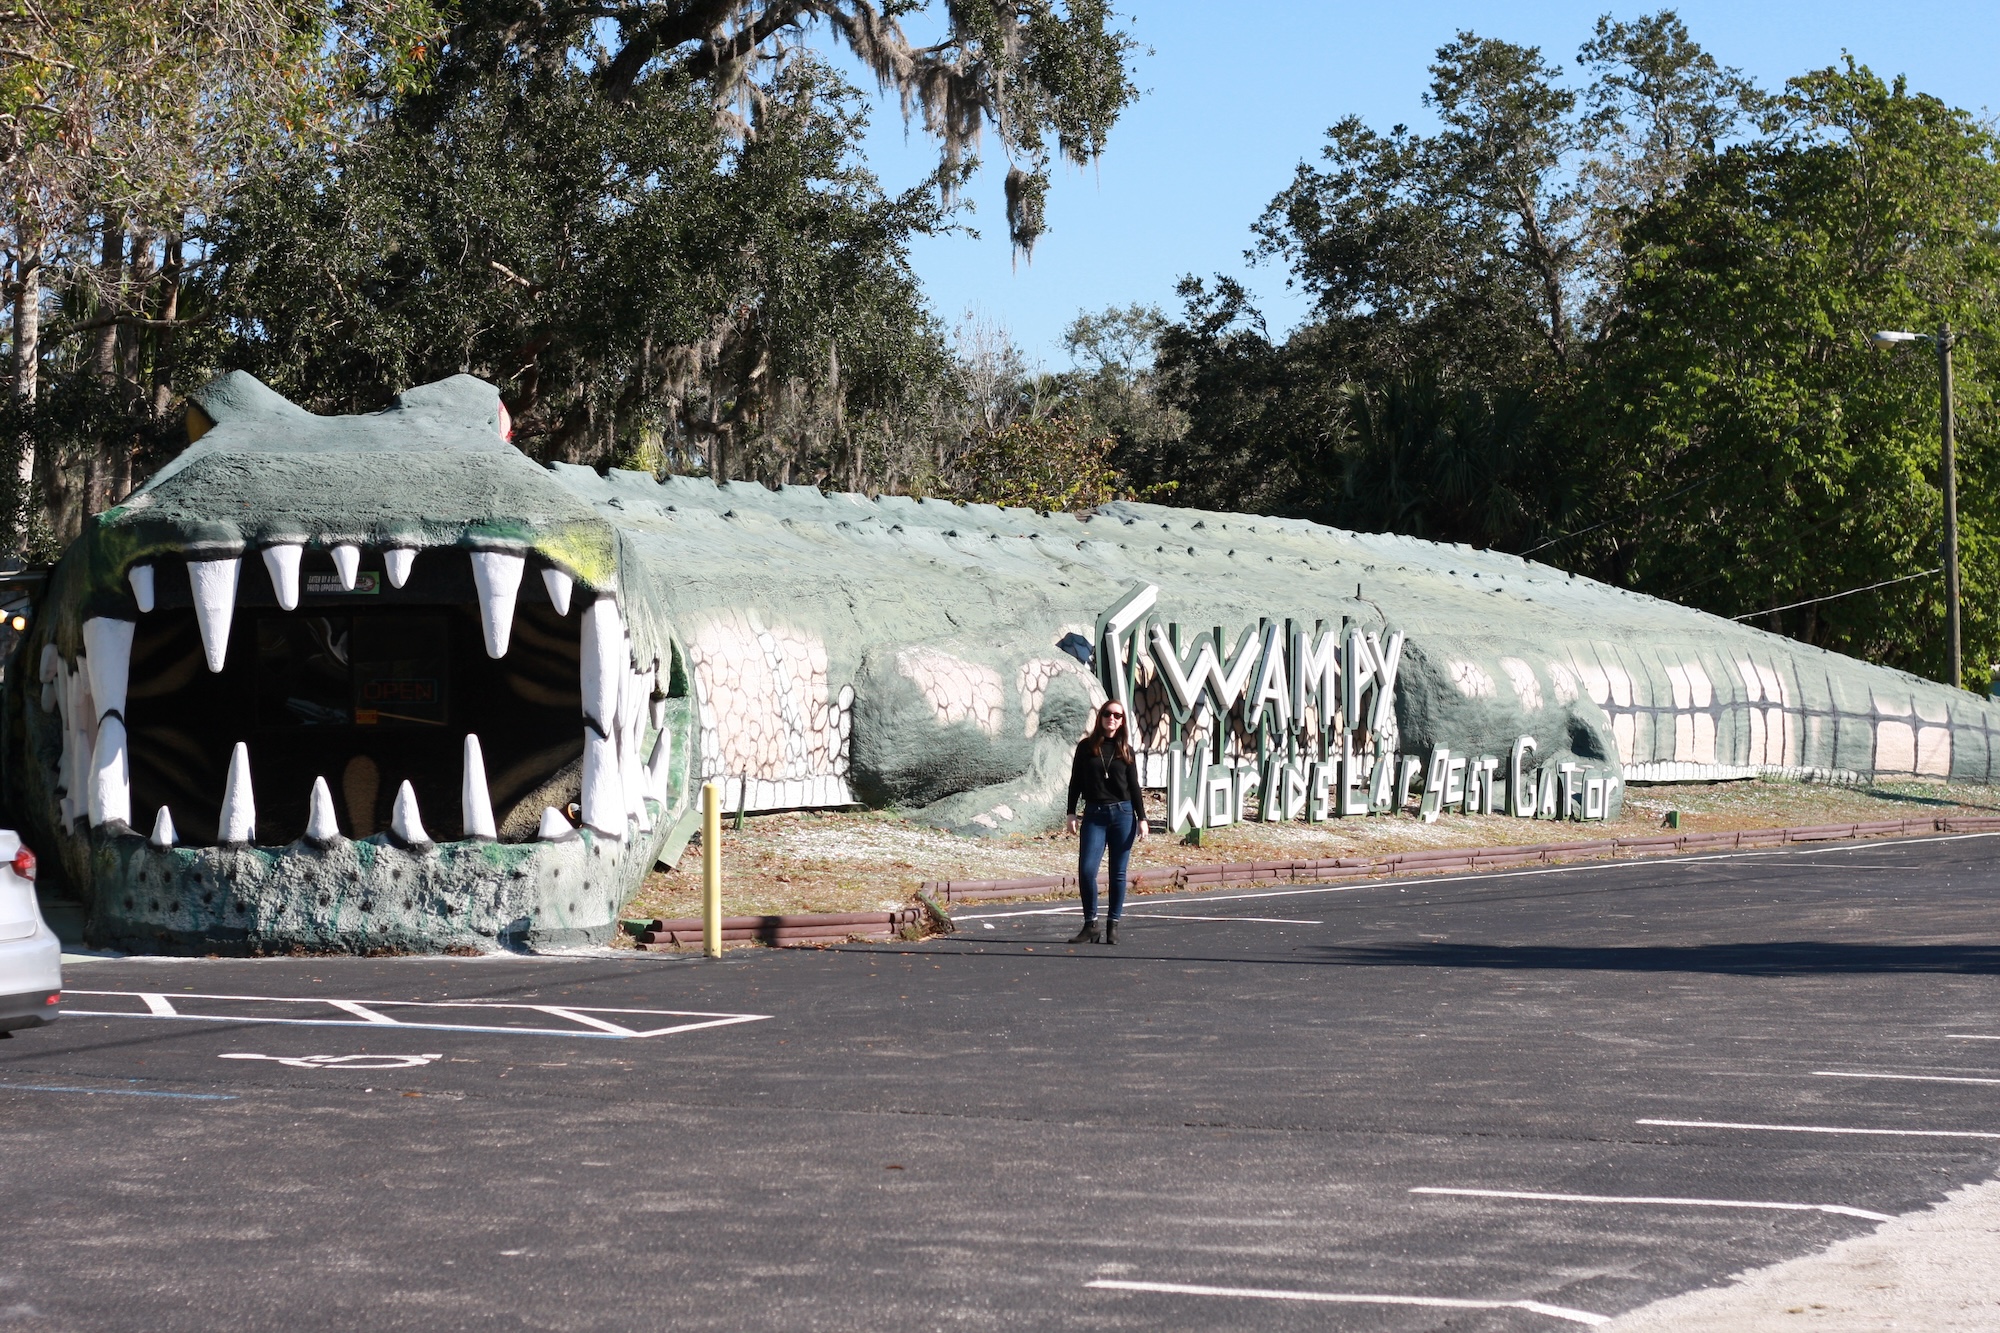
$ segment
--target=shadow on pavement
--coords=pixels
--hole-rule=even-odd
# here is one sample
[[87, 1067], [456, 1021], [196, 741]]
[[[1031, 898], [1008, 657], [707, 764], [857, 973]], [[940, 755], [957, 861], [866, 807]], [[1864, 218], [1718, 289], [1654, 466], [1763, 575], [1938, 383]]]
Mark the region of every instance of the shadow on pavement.
[[1467, 944], [1445, 942], [1326, 947], [1308, 951], [1324, 963], [1338, 965], [1645, 972], [1695, 972], [1763, 976], [1863, 973], [1942, 973], [1987, 975], [2000, 974], [2000, 945], [1886, 945], [1785, 941], [1674, 946], [1522, 946]]

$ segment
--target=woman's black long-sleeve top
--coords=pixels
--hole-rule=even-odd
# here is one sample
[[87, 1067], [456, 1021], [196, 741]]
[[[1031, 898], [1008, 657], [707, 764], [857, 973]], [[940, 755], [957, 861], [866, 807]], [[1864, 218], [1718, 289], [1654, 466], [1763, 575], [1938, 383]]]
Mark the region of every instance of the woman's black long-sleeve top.
[[1067, 812], [1075, 815], [1080, 797], [1086, 803], [1110, 804], [1129, 801], [1136, 811], [1142, 808], [1143, 796], [1136, 764], [1132, 759], [1120, 760], [1114, 742], [1106, 742], [1098, 753], [1093, 753], [1091, 742], [1087, 737], [1078, 747], [1074, 755], [1068, 793]]

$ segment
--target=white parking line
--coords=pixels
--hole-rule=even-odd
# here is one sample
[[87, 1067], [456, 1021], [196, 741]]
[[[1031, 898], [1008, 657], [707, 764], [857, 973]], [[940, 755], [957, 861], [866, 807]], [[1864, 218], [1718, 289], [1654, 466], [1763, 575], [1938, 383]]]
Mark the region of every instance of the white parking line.
[[1125, 916], [1135, 918], [1197, 921], [1202, 922], [1233, 922], [1277, 924], [1320, 925], [1324, 921], [1314, 920], [1253, 917], [1243, 916], [1211, 916], [1176, 913], [1142, 913], [1128, 912]]
[[2000, 1133], [1993, 1132], [1809, 1126], [1666, 1119], [1639, 1119], [1634, 1122], [1639, 1125], [1808, 1133], [1838, 1135], [1866, 1135], [1912, 1137], [1961, 1138], [2000, 1140]]
[[1948, 1039], [2000, 1041], [2000, 1035], [1976, 1034], [1945, 1034]]
[[[545, 1005], [475, 1001], [417, 1002], [188, 993], [167, 996], [159, 993], [69, 990], [65, 996], [95, 996], [141, 1001], [145, 1011], [64, 1008], [65, 1016], [121, 1018], [299, 1026], [353, 1027], [614, 1039], [649, 1038], [765, 1020], [769, 1015]], [[427, 1012], [434, 1021], [408, 1021], [379, 1011], [396, 1009], [423, 1011], [526, 1011], [569, 1021], [573, 1027], [538, 1027], [444, 1021]], [[281, 1017], [214, 1011], [214, 1004], [197, 1004], [211, 1012], [189, 1013], [182, 1006], [202, 1001], [280, 1005], [318, 1005], [359, 1018]], [[602, 1017], [613, 1015], [697, 1020], [647, 1028]]]
[[394, 1024], [398, 1021], [373, 1011], [358, 1002], [338, 1000], [329, 1000], [328, 1004], [333, 1007], [352, 1014], [369, 1022], [380, 1024]]
[[[1199, 915], [1190, 913], [1136, 912], [1127, 911], [1121, 919], [1134, 918], [1180, 920], [1203, 922], [1235, 922], [1277, 924], [1321, 925], [1323, 921], [1315, 920], [1234, 916]], [[955, 921], [983, 921], [1049, 915], [1079, 916], [1082, 909], [1078, 906], [1058, 907], [975, 914], [955, 914]]]
[[1846, 1078], [1934, 1082], [1985, 1085], [2000, 1085], [2000, 1078], [1909, 1074], [1884, 1072], [1830, 1071], [1812, 1071], [1815, 1076]]
[[231, 1052], [218, 1055], [221, 1059], [269, 1061], [292, 1067], [315, 1069], [336, 1068], [350, 1070], [387, 1070], [422, 1067], [443, 1058], [441, 1053], [395, 1055], [387, 1054], [312, 1055], [287, 1057], [255, 1053]]
[[1817, 1212], [1881, 1222], [1893, 1220], [1891, 1215], [1843, 1205], [1712, 1199], [1658, 1196], [1613, 1196], [1439, 1187], [1414, 1187], [1409, 1192], [1415, 1194], [1461, 1196], [1485, 1198], [1597, 1204], [1679, 1206], [1735, 1209]]
[[1086, 1284], [1089, 1288], [1149, 1293], [1225, 1297], [1315, 1303], [1402, 1306], [1472, 1310], [1519, 1309], [1582, 1325], [1596, 1326], [1610, 1323], [1609, 1316], [1528, 1300], [1488, 1300], [1392, 1295], [1333, 1293], [1275, 1289], [1245, 1288], [1099, 1278]]

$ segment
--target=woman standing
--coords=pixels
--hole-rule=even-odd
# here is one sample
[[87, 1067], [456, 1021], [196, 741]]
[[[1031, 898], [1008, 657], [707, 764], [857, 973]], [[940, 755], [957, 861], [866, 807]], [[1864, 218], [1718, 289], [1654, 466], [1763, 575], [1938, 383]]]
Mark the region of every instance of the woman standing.
[[[1103, 928], [1103, 943], [1116, 944], [1115, 928], [1123, 912], [1130, 852], [1135, 838], [1148, 836], [1143, 794], [1133, 752], [1127, 739], [1125, 707], [1114, 700], [1100, 708], [1092, 732], [1080, 743], [1074, 755], [1067, 802], [1069, 832], [1080, 835], [1078, 877], [1085, 918], [1083, 928], [1069, 943], [1095, 943], [1099, 939], [1097, 887], [1097, 868], [1108, 846], [1110, 856], [1108, 913]], [[1077, 812], [1079, 797], [1084, 802], [1081, 817]]]

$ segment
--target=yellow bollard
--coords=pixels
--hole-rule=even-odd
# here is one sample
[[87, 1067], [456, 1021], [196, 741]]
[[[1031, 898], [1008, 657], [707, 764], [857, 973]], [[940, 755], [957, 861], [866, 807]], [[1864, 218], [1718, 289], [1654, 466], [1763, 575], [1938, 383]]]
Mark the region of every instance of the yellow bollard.
[[721, 793], [717, 782], [704, 783], [702, 795], [703, 887], [703, 934], [705, 955], [712, 958], [720, 958], [723, 952], [721, 934]]

